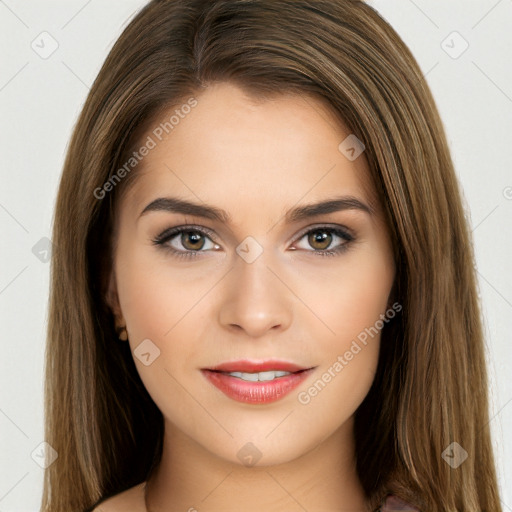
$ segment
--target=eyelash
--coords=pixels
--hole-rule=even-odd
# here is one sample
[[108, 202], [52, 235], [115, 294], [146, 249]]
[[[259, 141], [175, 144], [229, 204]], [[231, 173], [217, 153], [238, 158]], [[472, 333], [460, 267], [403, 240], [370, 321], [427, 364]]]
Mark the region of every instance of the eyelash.
[[[206, 228], [190, 225], [185, 225], [167, 229], [151, 241], [154, 245], [162, 247], [163, 250], [171, 252], [175, 256], [179, 258], [195, 258], [197, 254], [205, 251], [178, 250], [167, 244], [171, 240], [184, 232], [200, 233], [211, 239], [215, 235], [212, 231]], [[325, 226], [318, 226], [304, 232], [298, 237], [297, 241], [299, 241], [307, 235], [313, 232], [327, 232], [336, 235], [346, 241], [333, 250], [314, 250], [305, 252], [312, 252], [322, 257], [339, 255], [347, 250], [349, 245], [355, 238], [346, 231], [340, 228]]]

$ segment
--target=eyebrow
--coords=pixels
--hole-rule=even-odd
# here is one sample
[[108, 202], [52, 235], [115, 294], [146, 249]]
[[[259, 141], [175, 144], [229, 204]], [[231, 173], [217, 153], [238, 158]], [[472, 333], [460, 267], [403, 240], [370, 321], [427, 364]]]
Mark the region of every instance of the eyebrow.
[[[366, 213], [371, 216], [375, 214], [374, 208], [353, 196], [341, 196], [319, 202], [300, 206], [290, 209], [285, 215], [285, 222], [290, 223], [299, 221], [324, 214], [332, 213], [345, 210], [358, 210]], [[164, 211], [172, 213], [185, 214], [205, 218], [227, 224], [231, 224], [232, 218], [230, 214], [224, 210], [204, 203], [200, 204], [173, 197], [162, 197], [154, 200], [143, 209], [140, 216], [152, 211]]]

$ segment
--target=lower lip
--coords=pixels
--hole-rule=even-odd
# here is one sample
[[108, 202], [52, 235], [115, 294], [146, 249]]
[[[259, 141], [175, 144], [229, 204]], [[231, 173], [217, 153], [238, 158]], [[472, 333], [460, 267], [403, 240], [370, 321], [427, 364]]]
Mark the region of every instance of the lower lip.
[[282, 398], [288, 394], [305, 380], [314, 369], [312, 368], [298, 373], [293, 373], [287, 376], [275, 378], [274, 380], [263, 382], [253, 382], [245, 381], [239, 378], [221, 373], [208, 370], [201, 370], [203, 374], [210, 382], [230, 398], [240, 402], [255, 404], [264, 404], [273, 402]]

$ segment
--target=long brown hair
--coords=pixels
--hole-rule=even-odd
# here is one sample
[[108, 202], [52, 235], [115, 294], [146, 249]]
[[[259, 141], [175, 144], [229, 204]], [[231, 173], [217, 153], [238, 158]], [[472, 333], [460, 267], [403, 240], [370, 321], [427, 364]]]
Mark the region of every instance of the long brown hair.
[[[258, 99], [287, 93], [322, 99], [364, 144], [372, 180], [381, 201], [392, 238], [397, 269], [393, 293], [403, 308], [401, 315], [383, 329], [378, 368], [373, 385], [355, 415], [355, 436], [358, 474], [373, 509], [387, 492], [395, 493], [425, 511], [501, 511], [489, 427], [487, 381], [481, 313], [478, 301], [472, 241], [442, 123], [417, 61], [395, 31], [371, 6], [356, 0], [153, 0], [136, 15], [112, 48], [90, 92], [74, 130], [64, 166], [55, 209], [50, 304], [45, 374], [45, 437], [59, 456], [45, 471], [43, 512], [83, 511], [99, 501], [145, 480], [161, 459], [163, 418], [137, 374], [128, 343], [118, 343], [112, 314], [105, 301], [106, 285], [112, 262], [112, 236], [118, 196], [137, 175], [136, 166], [118, 181], [112, 180], [140, 142], [144, 128], [171, 106], [183, 104], [213, 82], [230, 80]], [[447, 463], [445, 455], [455, 441], [468, 456], [457, 468]]]

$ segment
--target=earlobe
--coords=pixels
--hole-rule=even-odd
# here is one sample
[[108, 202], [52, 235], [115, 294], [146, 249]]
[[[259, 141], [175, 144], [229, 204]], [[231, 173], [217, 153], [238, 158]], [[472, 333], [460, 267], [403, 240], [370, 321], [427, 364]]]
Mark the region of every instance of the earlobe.
[[128, 335], [126, 327], [125, 326], [123, 327], [117, 328], [116, 331], [118, 338], [121, 341], [127, 341], [128, 339]]

